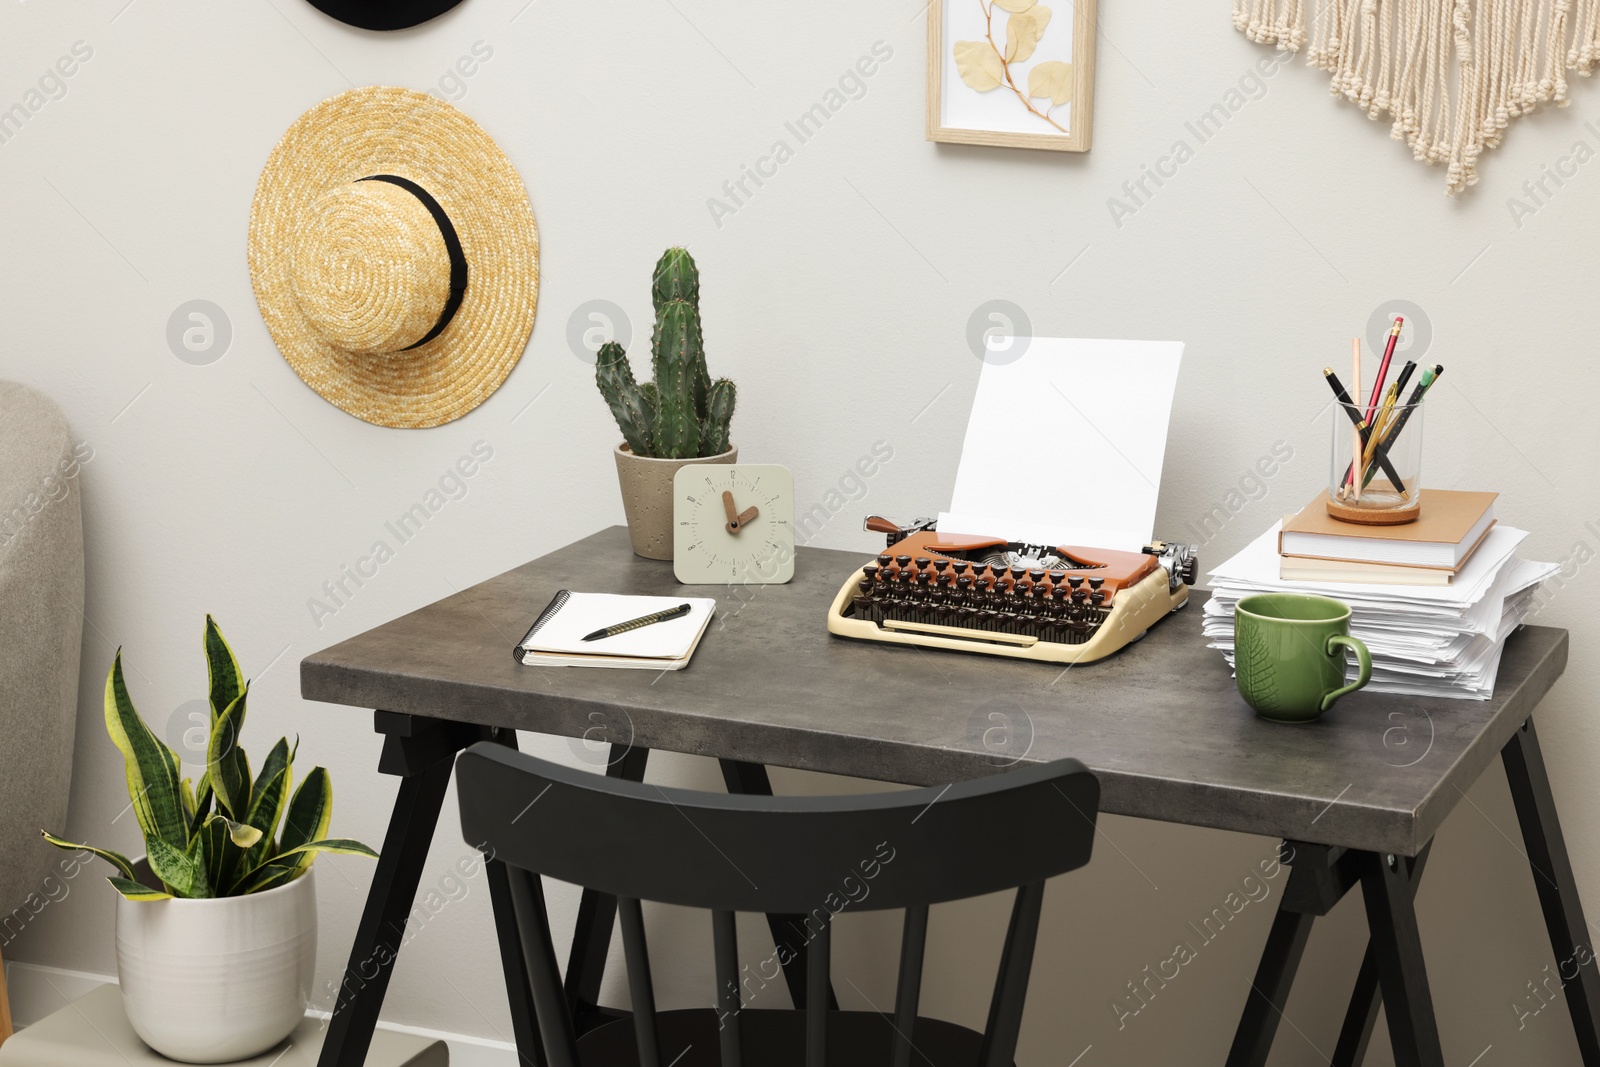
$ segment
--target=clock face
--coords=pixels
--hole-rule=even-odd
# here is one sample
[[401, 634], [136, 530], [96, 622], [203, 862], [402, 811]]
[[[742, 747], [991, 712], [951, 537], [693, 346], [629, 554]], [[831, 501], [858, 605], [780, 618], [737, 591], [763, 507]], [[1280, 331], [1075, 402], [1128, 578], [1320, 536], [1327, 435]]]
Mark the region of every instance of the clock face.
[[686, 584], [771, 584], [788, 582], [794, 574], [794, 506], [792, 474], [782, 465], [744, 464], [692, 464], [678, 469], [674, 482], [674, 572], [679, 581]]

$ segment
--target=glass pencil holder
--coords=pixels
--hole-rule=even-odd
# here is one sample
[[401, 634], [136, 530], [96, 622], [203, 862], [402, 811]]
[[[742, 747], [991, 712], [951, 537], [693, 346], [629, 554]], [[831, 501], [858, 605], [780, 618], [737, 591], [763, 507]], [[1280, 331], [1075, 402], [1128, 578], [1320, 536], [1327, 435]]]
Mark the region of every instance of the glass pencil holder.
[[1359, 427], [1352, 415], [1360, 413], [1338, 404], [1335, 408], [1331, 443], [1327, 512], [1334, 518], [1359, 524], [1390, 525], [1413, 521], [1420, 513], [1421, 491], [1421, 469], [1424, 422], [1423, 405], [1395, 404], [1375, 416], [1375, 428]]

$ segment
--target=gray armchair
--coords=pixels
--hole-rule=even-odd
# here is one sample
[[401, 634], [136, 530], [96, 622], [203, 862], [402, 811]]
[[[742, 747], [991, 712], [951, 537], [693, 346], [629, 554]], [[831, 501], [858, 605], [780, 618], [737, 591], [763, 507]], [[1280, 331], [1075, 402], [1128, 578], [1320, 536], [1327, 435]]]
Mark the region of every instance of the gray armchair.
[[[65, 828], [75, 729], [84, 588], [84, 562], [78, 473], [89, 454], [87, 446], [75, 446], [62, 411], [48, 398], [24, 385], [0, 380], [0, 953], [8, 952], [24, 933], [45, 887], [45, 879], [61, 855], [39, 840], [40, 827]], [[3, 975], [0, 971], [0, 1025], [6, 1022]]]

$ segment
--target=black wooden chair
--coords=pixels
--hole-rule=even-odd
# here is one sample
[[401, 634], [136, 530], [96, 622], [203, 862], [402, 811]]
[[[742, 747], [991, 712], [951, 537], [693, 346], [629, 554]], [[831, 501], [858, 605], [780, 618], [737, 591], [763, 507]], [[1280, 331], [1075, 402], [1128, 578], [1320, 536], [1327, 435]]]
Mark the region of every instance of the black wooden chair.
[[[869, 1065], [873, 1067], [998, 1067], [1013, 1064], [1047, 878], [1083, 866], [1090, 857], [1099, 798], [1098, 780], [1079, 763], [1069, 759], [960, 784], [859, 796], [782, 797], [716, 794], [667, 788], [569, 769], [495, 744], [478, 743], [459, 756], [457, 776], [463, 834], [496, 864], [505, 864], [548, 1067], [718, 1067], [759, 1067]], [[984, 1034], [917, 1014], [930, 905], [1014, 888], [1015, 899]], [[577, 1036], [568, 1009], [544, 901], [541, 875], [617, 897], [633, 1014]], [[905, 909], [897, 999], [892, 1014], [828, 1010], [831, 932], [835, 913], [885, 909]], [[717, 990], [715, 1009], [656, 1011], [641, 905], [642, 899], [711, 910]], [[777, 966], [740, 967], [734, 924], [738, 911], [804, 915], [807, 995], [805, 1011], [745, 1008], [744, 997], [773, 982]]]

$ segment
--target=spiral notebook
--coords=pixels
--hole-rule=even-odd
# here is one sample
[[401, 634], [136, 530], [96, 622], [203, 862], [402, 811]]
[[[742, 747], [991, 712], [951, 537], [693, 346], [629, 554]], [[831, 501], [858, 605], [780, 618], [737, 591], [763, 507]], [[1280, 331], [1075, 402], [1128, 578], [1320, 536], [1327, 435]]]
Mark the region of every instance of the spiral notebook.
[[[513, 651], [517, 661], [528, 666], [583, 666], [659, 670], [680, 670], [687, 666], [713, 614], [716, 602], [713, 598], [649, 596], [576, 592], [564, 589], [557, 592]], [[687, 615], [591, 642], [582, 641], [583, 636], [606, 627], [686, 603], [691, 606]]]

